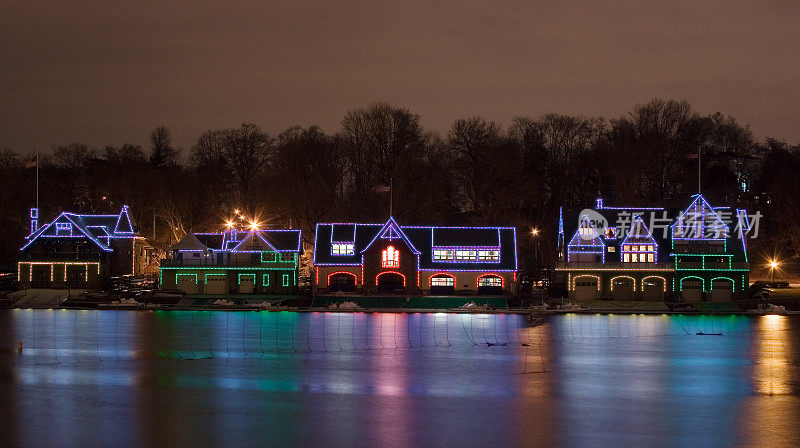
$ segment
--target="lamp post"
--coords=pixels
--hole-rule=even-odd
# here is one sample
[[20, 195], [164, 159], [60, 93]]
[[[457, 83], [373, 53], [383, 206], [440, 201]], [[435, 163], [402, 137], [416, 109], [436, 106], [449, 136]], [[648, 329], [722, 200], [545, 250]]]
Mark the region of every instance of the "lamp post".
[[535, 260], [538, 266], [540, 262], [539, 259], [540, 259], [539, 252], [539, 239], [537, 238], [540, 232], [538, 228], [532, 228], [531, 231], [532, 236], [534, 240], [534, 249]]
[[775, 270], [779, 267], [779, 263], [777, 260], [773, 259], [774, 260], [770, 260], [769, 265], [771, 273], [771, 282], [775, 283], [774, 282]]

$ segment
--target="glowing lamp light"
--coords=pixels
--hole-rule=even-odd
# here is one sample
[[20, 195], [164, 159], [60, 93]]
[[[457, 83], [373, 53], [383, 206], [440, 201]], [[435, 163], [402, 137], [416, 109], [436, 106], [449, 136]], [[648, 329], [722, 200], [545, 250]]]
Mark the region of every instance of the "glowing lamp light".
[[240, 210], [239, 209], [235, 209], [234, 212], [237, 216], [238, 215], [240, 214]]
[[256, 230], [260, 227], [260, 223], [253, 221], [251, 221], [249, 227], [252, 230]]
[[540, 230], [536, 228], [532, 228], [531, 233], [535, 238], [536, 235], [537, 237], [540, 232]]
[[779, 264], [778, 261], [774, 260], [770, 260], [769, 265], [770, 268], [773, 269], [778, 268]]
[[226, 227], [229, 229], [233, 227], [235, 223], [234, 224], [233, 220], [228, 220], [226, 223]]

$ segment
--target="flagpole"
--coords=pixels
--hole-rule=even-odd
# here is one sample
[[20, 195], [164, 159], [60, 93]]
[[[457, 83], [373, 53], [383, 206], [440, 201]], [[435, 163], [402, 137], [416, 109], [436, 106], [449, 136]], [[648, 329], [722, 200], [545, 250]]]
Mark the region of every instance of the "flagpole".
[[38, 212], [39, 206], [39, 156], [37, 152], [36, 155], [36, 206]]
[[390, 194], [390, 215], [389, 213], [390, 218], [392, 217], [393, 207], [393, 178], [390, 178], [390, 186], [389, 190]]
[[702, 145], [699, 145], [698, 150], [698, 194], [701, 194], [701, 163]]

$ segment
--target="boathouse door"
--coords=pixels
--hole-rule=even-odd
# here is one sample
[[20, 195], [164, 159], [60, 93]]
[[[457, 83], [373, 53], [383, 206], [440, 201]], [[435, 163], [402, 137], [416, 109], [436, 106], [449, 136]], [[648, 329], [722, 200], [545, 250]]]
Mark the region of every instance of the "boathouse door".
[[663, 301], [665, 288], [664, 280], [656, 277], [649, 277], [651, 278], [646, 278], [642, 281], [643, 301], [652, 301], [656, 302]]
[[630, 301], [633, 300], [634, 290], [635, 289], [634, 282], [632, 279], [625, 277], [617, 277], [612, 282], [612, 295], [614, 300]]
[[598, 285], [598, 280], [596, 277], [584, 276], [582, 277], [578, 277], [574, 279], [574, 296], [575, 300], [582, 301], [596, 300], [599, 292]]
[[329, 292], [336, 292], [340, 291], [345, 292], [355, 292], [356, 284], [356, 278], [355, 274], [349, 273], [339, 273], [330, 275], [329, 280], [328, 288]]
[[402, 292], [404, 289], [404, 279], [400, 274], [392, 272], [386, 272], [381, 274], [377, 278], [377, 287], [380, 292]]
[[698, 279], [690, 278], [692, 279], [683, 279], [681, 283], [681, 293], [685, 301], [690, 302], [700, 302], [702, 298], [703, 286], [702, 280]]
[[711, 300], [714, 302], [729, 302], [733, 300], [733, 281], [726, 279], [716, 279], [712, 281], [711, 288]]

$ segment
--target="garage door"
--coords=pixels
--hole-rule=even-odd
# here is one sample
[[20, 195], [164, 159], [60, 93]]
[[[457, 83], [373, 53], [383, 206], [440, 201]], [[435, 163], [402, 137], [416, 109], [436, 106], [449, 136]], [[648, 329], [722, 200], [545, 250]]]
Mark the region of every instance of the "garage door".
[[574, 280], [574, 298], [579, 301], [596, 300], [599, 294], [598, 285], [598, 279], [593, 277], [579, 277]]
[[189, 294], [197, 294], [197, 285], [196, 276], [193, 274], [189, 275], [185, 274], [176, 274], [176, 283], [177, 289], [181, 290]]
[[612, 296], [614, 300], [621, 300], [628, 301], [633, 300], [634, 290], [634, 282], [632, 279], [623, 277], [612, 279]]
[[642, 281], [643, 299], [645, 301], [663, 301], [664, 297], [665, 284], [663, 279], [650, 277], [652, 278], [646, 278]]
[[31, 288], [47, 288], [51, 286], [51, 265], [31, 265], [32, 272], [31, 277]]
[[330, 276], [328, 280], [329, 282], [328, 287], [330, 292], [335, 292], [339, 291], [346, 292], [355, 292], [356, 284], [356, 278], [355, 274], [347, 273], [338, 273]]
[[503, 280], [501, 277], [493, 275], [486, 275], [479, 278], [478, 281], [478, 295], [502, 295], [503, 291]]
[[65, 265], [66, 271], [67, 285], [70, 287], [86, 287], [86, 271], [87, 267], [80, 265]]
[[223, 274], [218, 275], [208, 275], [206, 278], [205, 290], [205, 294], [214, 294], [223, 295], [228, 294], [227, 276]]
[[240, 274], [239, 277], [238, 293], [254, 293], [255, 278], [255, 274]]
[[711, 300], [714, 302], [728, 302], [732, 301], [733, 297], [733, 283], [731, 280], [723, 279], [716, 279], [712, 281], [711, 289]]
[[377, 287], [378, 291], [383, 292], [402, 292], [404, 289], [404, 278], [400, 274], [392, 272], [387, 272], [377, 275]]
[[700, 302], [702, 298], [703, 287], [702, 280], [698, 279], [684, 279], [681, 283], [681, 293], [685, 301], [690, 302]]
[[455, 281], [454, 278], [446, 275], [434, 275], [430, 280], [430, 290], [431, 294], [438, 295], [454, 295], [454, 285]]

